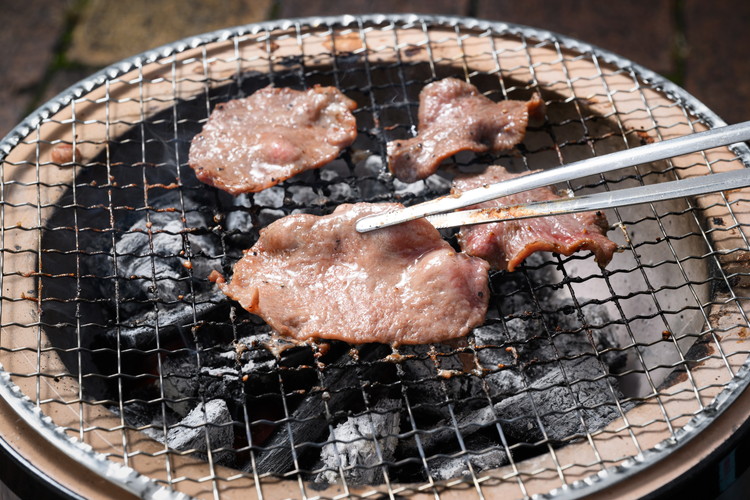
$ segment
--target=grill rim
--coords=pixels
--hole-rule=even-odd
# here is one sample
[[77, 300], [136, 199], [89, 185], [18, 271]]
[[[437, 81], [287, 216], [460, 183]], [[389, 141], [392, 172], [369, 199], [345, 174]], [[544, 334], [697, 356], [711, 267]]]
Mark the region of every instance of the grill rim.
[[[0, 140], [0, 162], [4, 162], [7, 155], [41, 123], [78, 99], [104, 85], [107, 81], [165, 58], [211, 43], [224, 42], [239, 36], [296, 29], [301, 31], [323, 27], [332, 29], [387, 24], [421, 24], [429, 27], [460, 28], [465, 31], [488, 31], [497, 36], [516, 36], [558, 43], [561, 48], [595, 56], [607, 64], [631, 71], [635, 77], [680, 105], [710, 128], [726, 125], [724, 120], [684, 89], [656, 73], [624, 57], [583, 41], [554, 32], [520, 24], [458, 16], [440, 16], [416, 14], [379, 14], [366, 15], [318, 16], [286, 19], [247, 24], [213, 31], [179, 40], [114, 63], [71, 86], [36, 109]], [[0, 395], [26, 423], [35, 428], [49, 443], [93, 472], [138, 496], [181, 499], [190, 497], [124, 465], [109, 460], [86, 444], [69, 435], [36, 407], [31, 399], [23, 393], [0, 363]], [[619, 465], [609, 467], [584, 479], [550, 491], [545, 496], [557, 498], [578, 498], [598, 492], [655, 464], [696, 437], [730, 406], [750, 384], [750, 356], [705, 409], [676, 431], [673, 436]], [[743, 143], [728, 147], [746, 167], [750, 169], [750, 147]]]

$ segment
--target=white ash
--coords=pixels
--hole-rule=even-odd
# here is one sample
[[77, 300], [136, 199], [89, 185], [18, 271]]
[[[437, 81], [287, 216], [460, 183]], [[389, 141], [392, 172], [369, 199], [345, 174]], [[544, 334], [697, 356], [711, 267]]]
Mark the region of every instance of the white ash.
[[426, 189], [425, 182], [421, 180], [413, 183], [405, 183], [397, 179], [393, 179], [394, 194], [397, 195], [412, 194], [416, 196], [423, 195]]
[[384, 166], [381, 157], [377, 155], [371, 155], [355, 165], [354, 173], [355, 177], [360, 178], [375, 176], [377, 176], [384, 171]]
[[495, 447], [477, 451], [468, 450], [460, 456], [454, 457], [436, 457], [428, 462], [432, 478], [436, 480], [448, 480], [460, 477], [469, 477], [471, 473], [469, 466], [469, 462], [475, 473], [481, 471], [500, 467], [508, 463], [508, 457], [504, 450], [500, 448]]
[[[192, 234], [186, 227], [179, 212], [163, 212], [151, 214], [149, 228], [145, 219], [141, 219], [130, 227], [116, 242], [114, 250], [117, 259], [116, 268], [121, 284], [121, 307], [127, 311], [139, 309], [140, 305], [126, 299], [143, 300], [156, 299], [162, 302], [175, 302], [195, 289], [207, 288], [205, 277], [213, 270], [221, 267], [217, 243], [214, 236], [207, 234]], [[208, 227], [208, 223], [204, 218], [198, 227]]]
[[339, 478], [339, 472], [342, 471], [346, 482], [350, 484], [378, 484], [383, 482], [384, 472], [388, 462], [393, 460], [398, 439], [401, 402], [397, 400], [383, 399], [369, 412], [348, 418], [333, 429], [321, 451], [321, 463], [326, 468], [315, 477], [317, 482], [335, 483]]
[[232, 464], [234, 460], [233, 446], [234, 442], [234, 432], [231, 415], [226, 402], [220, 399], [213, 399], [199, 404], [177, 424], [173, 426], [168, 430], [166, 442], [169, 447], [181, 451], [188, 451], [205, 460], [210, 446], [214, 462], [221, 464]]
[[353, 191], [351, 186], [346, 183], [339, 183], [331, 185], [329, 188], [330, 194], [330, 199], [335, 202], [340, 203], [352, 200]]
[[[546, 375], [531, 383], [528, 391], [505, 399], [495, 405], [494, 410], [502, 420], [502, 428], [507, 435], [519, 440], [531, 442], [543, 439], [545, 434], [550, 439], [559, 441], [602, 428], [620, 415], [614, 399], [621, 397], [614, 378], [605, 373], [598, 360], [592, 357], [585, 357], [568, 361], [560, 361], [561, 368], [555, 369], [550, 367]], [[538, 421], [540, 421], [544, 429], [540, 428]], [[608, 384], [612, 384], [612, 390]]]
[[288, 188], [293, 203], [303, 206], [318, 205], [325, 203], [325, 197], [317, 193], [312, 187], [306, 186], [299, 186], [295, 185]]
[[249, 207], [253, 205], [264, 207], [271, 208], [281, 208], [284, 204], [285, 192], [282, 187], [274, 186], [254, 194], [252, 198], [252, 205], [249, 201], [248, 195], [240, 195], [245, 197], [247, 200], [242, 202], [240, 206]]
[[115, 327], [108, 330], [106, 336], [114, 345], [119, 341], [120, 348], [146, 348], [153, 345], [158, 331], [160, 338], [164, 339], [179, 335], [189, 335], [184, 330], [195, 324], [196, 319], [206, 314], [220, 305], [225, 299], [222, 293], [215, 290], [211, 290], [197, 299], [194, 305], [187, 299], [177, 303], [166, 305], [157, 303], [156, 308], [152, 305], [147, 305], [138, 312], [130, 316], [129, 320], [123, 322], [119, 328]]
[[435, 174], [428, 177], [424, 180], [426, 186], [433, 191], [441, 193], [450, 191], [452, 180], [443, 176], [438, 174]]

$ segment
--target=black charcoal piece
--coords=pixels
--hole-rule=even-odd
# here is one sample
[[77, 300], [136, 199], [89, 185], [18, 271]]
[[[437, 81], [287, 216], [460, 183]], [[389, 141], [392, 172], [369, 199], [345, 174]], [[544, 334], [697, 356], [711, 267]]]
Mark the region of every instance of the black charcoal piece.
[[[430, 429], [420, 432], [420, 442], [426, 453], [432, 453], [446, 443], [456, 439], [457, 430], [464, 439], [480, 431], [487, 431], [496, 442], [501, 443], [498, 425], [507, 438], [518, 442], [534, 443], [542, 440], [544, 436], [538, 422], [541, 421], [548, 438], [553, 441], [560, 441], [574, 435], [597, 430], [609, 423], [620, 415], [612, 394], [613, 389], [617, 398], [621, 397], [614, 377], [604, 375], [599, 361], [591, 356], [573, 360], [550, 364], [546, 375], [530, 383], [528, 388], [493, 405], [470, 411], [454, 407], [456, 414], [456, 426], [448, 419]], [[400, 452], [407, 455], [417, 455], [416, 440], [410, 439], [401, 443]]]
[[202, 317], [220, 306], [228, 300], [219, 290], [210, 290], [200, 296], [194, 305], [189, 301], [166, 305], [158, 304], [155, 310], [153, 305], [143, 305], [141, 310], [131, 315], [129, 320], [123, 322], [119, 328], [114, 327], [107, 331], [106, 335], [112, 344], [116, 345], [119, 340], [120, 349], [137, 348], [146, 348], [154, 345], [157, 330], [161, 339], [173, 338], [176, 334], [188, 339], [191, 335], [189, 329]]
[[203, 404], [199, 404], [178, 423], [169, 429], [167, 435], [167, 445], [171, 448], [182, 451], [188, 451], [205, 460], [209, 449], [209, 443], [214, 463], [230, 465], [234, 462], [233, 446], [234, 438], [234, 433], [231, 416], [226, 402], [220, 399], [212, 399]]
[[384, 470], [393, 459], [398, 440], [401, 400], [383, 399], [371, 411], [351, 417], [334, 427], [321, 451], [321, 467], [326, 468], [316, 476], [316, 482], [334, 483], [339, 480], [340, 471], [342, 471], [346, 482], [353, 485], [368, 485], [379, 484], [384, 481]]
[[486, 449], [477, 451], [469, 450], [460, 453], [456, 456], [443, 457], [441, 456], [436, 457], [428, 462], [431, 476], [435, 480], [448, 480], [463, 477], [470, 477], [469, 462], [476, 473], [481, 471], [499, 467], [508, 463], [508, 458], [506, 453], [502, 448], [493, 447]]
[[[148, 211], [144, 209], [126, 213], [118, 222], [118, 235], [111, 255], [99, 255], [89, 263], [92, 274], [103, 276], [116, 276], [119, 286], [117, 293], [121, 310], [127, 313], [139, 311], [142, 301], [155, 300], [164, 303], [172, 303], [187, 295], [209, 289], [211, 284], [205, 279], [212, 270], [221, 268], [221, 253], [219, 249], [219, 238], [208, 230], [212, 227], [207, 214], [202, 209], [206, 200], [188, 190], [181, 198], [177, 192], [170, 192], [153, 200]], [[103, 280], [103, 296], [113, 296], [115, 292], [113, 280]]]
[[[592, 357], [585, 357], [568, 361], [561, 361], [556, 370], [554, 364], [548, 368], [548, 373], [532, 383], [528, 391], [505, 399], [496, 404], [494, 408], [496, 413], [502, 420], [501, 425], [506, 434], [517, 440], [531, 443], [545, 439], [539, 422], [540, 420], [547, 438], [553, 441], [562, 441], [576, 435], [581, 435], [602, 428], [620, 415], [614, 397], [621, 398], [615, 379], [604, 374], [598, 360]], [[609, 388], [610, 383], [616, 393]]]
[[[328, 430], [326, 418], [326, 403], [331, 414], [347, 408], [354, 398], [351, 388], [357, 387], [358, 383], [355, 376], [356, 362], [350, 359], [343, 364], [329, 365], [323, 376], [321, 385], [323, 390], [311, 391], [293, 412], [287, 423], [281, 423], [271, 438], [264, 444], [263, 449], [256, 454], [256, 469], [259, 474], [269, 473], [282, 474], [294, 468], [294, 458], [290, 446], [292, 442], [297, 448], [303, 443], [317, 443]], [[359, 361], [364, 362], [361, 369], [363, 378], [378, 368], [375, 364], [367, 366], [366, 362], [380, 359], [387, 354], [389, 348], [381, 344], [371, 344], [360, 350]], [[303, 451], [297, 450], [298, 455]]]

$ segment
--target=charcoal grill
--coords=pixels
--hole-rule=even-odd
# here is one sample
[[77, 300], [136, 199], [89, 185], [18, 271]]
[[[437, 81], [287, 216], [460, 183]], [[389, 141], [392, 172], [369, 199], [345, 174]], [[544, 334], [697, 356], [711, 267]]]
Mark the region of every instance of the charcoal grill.
[[[461, 18], [376, 15], [292, 20], [249, 25], [190, 38], [115, 64], [75, 85], [33, 113], [0, 143], [2, 285], [0, 347], [2, 402], [39, 434], [40, 463], [60, 456], [101, 483], [144, 497], [291, 498], [410, 497], [457, 498], [470, 493], [489, 498], [571, 498], [615, 489], [633, 475], [659, 469], [702, 436], [711, 436], [731, 404], [747, 393], [747, 205], [750, 194], [744, 190], [609, 211], [610, 235], [622, 248], [605, 271], [589, 255], [533, 257], [514, 273], [494, 272], [488, 321], [464, 340], [445, 345], [398, 347], [317, 342], [294, 346], [272, 336], [266, 325], [217, 293], [206, 278], [212, 268], [227, 274], [264, 225], [289, 212], [327, 213], [340, 203], [355, 201], [416, 203], [446, 192], [454, 173], [496, 162], [516, 171], [543, 168], [723, 125], [722, 121], [685, 91], [630, 61], [573, 39], [523, 26]], [[358, 141], [333, 163], [259, 194], [235, 198], [197, 183], [186, 161], [189, 143], [216, 104], [270, 85], [305, 88], [318, 83], [335, 85], [357, 102]], [[465, 78], [492, 99], [525, 99], [538, 92], [547, 104], [545, 120], [532, 124], [523, 145], [511, 152], [486, 156], [459, 155], [437, 175], [409, 186], [394, 180], [383, 166], [386, 141], [415, 134], [418, 93], [426, 83], [448, 76]], [[750, 152], [742, 144], [624, 170], [560, 186], [576, 193], [607, 190], [748, 167]]]

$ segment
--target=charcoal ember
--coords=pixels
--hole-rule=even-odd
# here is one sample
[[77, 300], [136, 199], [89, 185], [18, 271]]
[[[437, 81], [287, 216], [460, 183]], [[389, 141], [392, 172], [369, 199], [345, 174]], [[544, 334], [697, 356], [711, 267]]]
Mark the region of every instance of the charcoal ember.
[[215, 464], [232, 465], [234, 461], [233, 445], [234, 441], [234, 432], [231, 415], [226, 402], [220, 399], [213, 399], [199, 404], [178, 423], [171, 427], [167, 432], [166, 443], [170, 448], [182, 451], [187, 451], [206, 461], [210, 445], [211, 454]]
[[[428, 453], [456, 439], [457, 431], [464, 439], [478, 432], [487, 430], [499, 423], [507, 438], [522, 442], [534, 442], [542, 440], [544, 435], [538, 424], [540, 419], [548, 438], [554, 441], [560, 441], [574, 434], [581, 434], [599, 429], [618, 417], [620, 413], [613, 399], [621, 397], [615, 378], [604, 372], [600, 361], [590, 355], [572, 360], [563, 360], [546, 366], [546, 374], [528, 384], [528, 388], [491, 405], [466, 411], [462, 407], [457, 411], [456, 424], [447, 419], [432, 428], [419, 433], [422, 447]], [[403, 441], [399, 452], [413, 456], [417, 451], [415, 439]]]
[[[101, 256], [97, 259], [96, 272], [118, 277], [120, 302], [119, 306], [124, 313], [136, 312], [143, 307], [143, 302], [157, 301], [163, 304], [173, 304], [185, 296], [210, 289], [213, 285], [205, 279], [212, 269], [221, 269], [221, 263], [218, 237], [207, 231], [211, 224], [207, 216], [201, 209], [204, 200], [198, 196], [195, 200], [186, 194], [181, 200], [177, 194], [170, 193], [155, 200], [146, 219], [141, 211], [138, 218], [129, 224], [134, 214], [129, 214], [119, 223], [128, 224], [115, 243], [112, 256]], [[105, 280], [102, 292], [106, 296], [114, 296], [111, 280]]]
[[400, 428], [400, 419], [401, 401], [393, 399], [382, 399], [370, 411], [350, 418], [334, 427], [321, 451], [321, 467], [326, 468], [316, 476], [315, 482], [335, 483], [342, 472], [346, 482], [353, 485], [371, 485], [383, 483], [384, 470], [393, 459], [398, 440], [398, 435]]
[[276, 362], [272, 354], [264, 347], [270, 340], [270, 334], [242, 338], [232, 345], [218, 345], [211, 349], [203, 349], [198, 360], [196, 353], [186, 352], [165, 357], [162, 362], [162, 389], [167, 406], [180, 417], [185, 416], [191, 409], [201, 393], [226, 400], [232, 408], [241, 406], [242, 386], [244, 375], [255, 384], [263, 384], [271, 374]]
[[614, 398], [620, 399], [622, 396], [617, 388], [616, 380], [604, 373], [601, 364], [596, 358], [587, 356], [577, 359], [560, 361], [558, 369], [547, 368], [547, 373], [530, 384], [528, 391], [507, 398], [494, 405], [494, 411], [502, 421], [501, 425], [506, 435], [523, 442], [534, 442], [542, 440], [545, 436], [553, 441], [562, 441], [574, 435], [581, 435], [601, 428], [621, 415]]
[[434, 480], [448, 480], [461, 477], [468, 477], [472, 474], [469, 468], [469, 463], [475, 473], [486, 470], [500, 467], [508, 463], [508, 457], [505, 451], [495, 445], [494, 447], [478, 450], [469, 449], [458, 454], [458, 456], [443, 456], [439, 455], [428, 461], [430, 474]]
[[518, 368], [515, 353], [509, 344], [505, 342], [506, 336], [503, 325], [496, 322], [488, 322], [487, 324], [474, 330], [475, 347], [479, 364], [485, 371], [483, 387], [490, 398], [495, 401], [517, 393], [523, 388], [524, 382], [523, 377]]
[[[268, 473], [282, 474], [293, 469], [294, 459], [290, 447], [292, 441], [297, 447], [302, 443], [317, 443], [328, 428], [326, 418], [326, 406], [332, 414], [347, 408], [353, 398], [350, 390], [345, 390], [357, 384], [353, 379], [352, 371], [359, 362], [350, 359], [333, 367], [329, 365], [320, 384], [326, 391], [310, 391], [307, 396], [292, 413], [287, 424], [279, 425], [274, 433], [264, 445], [263, 449], [257, 453], [255, 470], [260, 474]], [[361, 369], [361, 376], [366, 377], [379, 369], [379, 365], [375, 363], [368, 365], [371, 361], [381, 359], [388, 353], [388, 346], [381, 344], [370, 344], [360, 350], [357, 361], [364, 362]], [[249, 465], [244, 471], [250, 471]], [[298, 454], [304, 450], [298, 450]]]
[[122, 349], [135, 348], [140, 348], [144, 349], [154, 344], [158, 332], [160, 338], [171, 338], [175, 336], [186, 338], [190, 336], [189, 328], [194, 326], [197, 319], [213, 311], [226, 301], [225, 296], [217, 290], [209, 290], [196, 299], [196, 303], [184, 302], [168, 305], [147, 306], [137, 311], [119, 325], [108, 330], [105, 335], [113, 345], [118, 343]]
[[474, 368], [473, 354], [460, 352], [448, 346], [436, 344], [435, 349], [438, 354], [433, 358], [430, 354], [431, 346], [423, 345], [401, 346], [398, 351], [404, 359], [400, 364], [403, 370], [402, 382], [409, 390], [410, 403], [421, 418], [428, 420], [441, 420], [449, 417], [449, 411], [445, 403], [446, 400], [464, 400], [470, 407], [471, 397], [480, 393], [479, 380], [470, 374]]

